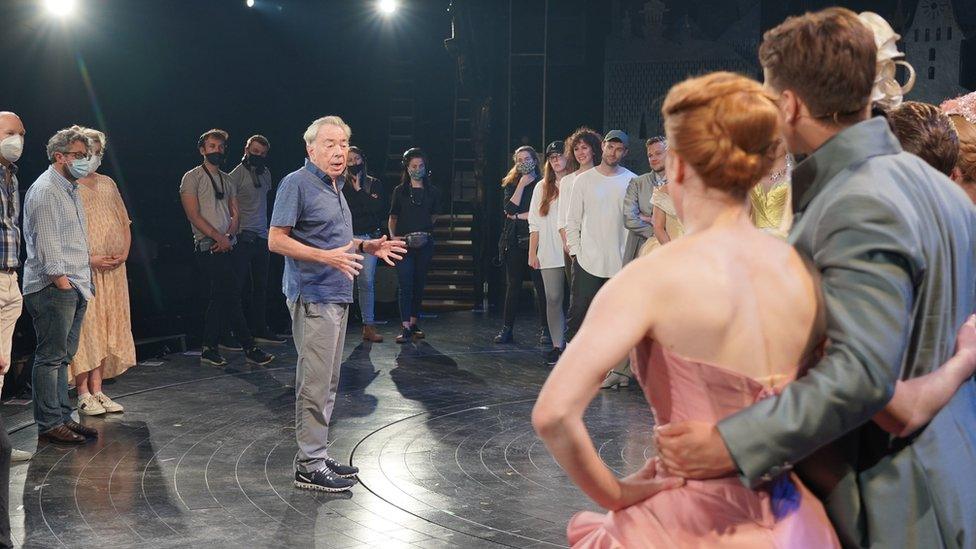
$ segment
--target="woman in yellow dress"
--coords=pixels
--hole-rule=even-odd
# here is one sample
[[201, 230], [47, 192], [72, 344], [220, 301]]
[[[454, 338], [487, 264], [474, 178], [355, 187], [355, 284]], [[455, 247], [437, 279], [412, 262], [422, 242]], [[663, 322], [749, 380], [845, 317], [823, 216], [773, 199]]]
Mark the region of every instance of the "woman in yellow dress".
[[81, 200], [85, 210], [95, 296], [88, 304], [81, 330], [78, 350], [70, 367], [70, 373], [78, 390], [78, 410], [83, 415], [99, 415], [108, 412], [123, 412], [123, 407], [102, 393], [102, 380], [117, 376], [136, 363], [131, 324], [128, 289], [125, 264], [131, 245], [130, 219], [115, 182], [110, 178], [96, 172], [103, 156], [106, 141], [104, 133], [88, 128], [76, 128], [90, 139], [94, 165], [91, 175], [78, 180]]
[[791, 174], [793, 162], [786, 148], [785, 141], [781, 140], [776, 149], [776, 160], [768, 175], [752, 188], [749, 195], [750, 215], [754, 225], [761, 230], [785, 240], [793, 221], [792, 208]]

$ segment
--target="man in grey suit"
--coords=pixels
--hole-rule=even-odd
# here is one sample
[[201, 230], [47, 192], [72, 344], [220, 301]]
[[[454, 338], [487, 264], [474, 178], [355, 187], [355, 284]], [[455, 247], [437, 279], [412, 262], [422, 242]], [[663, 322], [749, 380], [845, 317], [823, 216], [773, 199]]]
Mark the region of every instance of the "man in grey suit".
[[908, 438], [895, 438], [870, 421], [891, 399], [896, 382], [927, 374], [945, 362], [953, 352], [956, 330], [976, 307], [976, 211], [961, 190], [917, 157], [904, 152], [883, 118], [869, 119], [869, 98], [875, 75], [876, 50], [871, 32], [847, 9], [833, 8], [794, 18], [767, 32], [759, 52], [767, 85], [778, 93], [784, 134], [791, 151], [810, 155], [793, 172], [796, 220], [789, 239], [800, 253], [810, 258], [821, 274], [829, 345], [820, 361], [779, 395], [762, 400], [714, 426], [688, 423], [662, 427], [658, 436], [661, 454], [671, 473], [688, 478], [709, 478], [737, 472], [746, 486], [759, 487], [817, 451], [816, 456], [797, 468], [812, 489], [822, 498], [842, 543], [847, 547], [976, 547], [976, 384], [970, 377], [929, 424]]
[[624, 210], [625, 226], [628, 231], [623, 260], [624, 264], [636, 258], [643, 244], [654, 235], [652, 220], [653, 206], [651, 202], [653, 190], [658, 187], [663, 186], [666, 182], [664, 161], [667, 149], [667, 143], [664, 136], [654, 136], [645, 142], [648, 160], [651, 171], [647, 173], [634, 178], [630, 181], [624, 199]]

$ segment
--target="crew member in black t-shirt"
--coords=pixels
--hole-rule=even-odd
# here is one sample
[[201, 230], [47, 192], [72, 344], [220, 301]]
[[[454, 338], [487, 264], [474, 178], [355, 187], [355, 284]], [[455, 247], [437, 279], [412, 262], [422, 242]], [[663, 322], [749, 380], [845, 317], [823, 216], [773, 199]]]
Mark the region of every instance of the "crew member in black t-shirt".
[[390, 238], [398, 237], [406, 241], [408, 252], [396, 266], [399, 284], [399, 306], [402, 325], [402, 332], [395, 340], [399, 344], [426, 337], [417, 322], [420, 311], [428, 269], [434, 253], [433, 227], [439, 204], [437, 189], [431, 185], [426, 167], [426, 157], [420, 148], [410, 148], [403, 155], [401, 182], [393, 191], [389, 219]]
[[[350, 146], [348, 150], [346, 182], [342, 189], [352, 216], [354, 237], [363, 241], [382, 237], [385, 220], [389, 210], [389, 202], [387, 194], [381, 181], [367, 173], [366, 156], [357, 146]], [[362, 317], [363, 329], [362, 340], [377, 343], [383, 341], [383, 337], [376, 332], [375, 325], [374, 305], [375, 297], [375, 277], [378, 257], [365, 253], [361, 270], [356, 279], [358, 290], [359, 305]]]
[[536, 302], [542, 329], [540, 342], [550, 346], [551, 342], [545, 317], [545, 295], [541, 272], [528, 266], [529, 238], [529, 229], [528, 220], [532, 194], [536, 185], [542, 178], [537, 153], [533, 147], [525, 145], [516, 149], [513, 155], [513, 166], [503, 180], [505, 220], [499, 246], [499, 256], [505, 266], [506, 276], [506, 290], [503, 314], [504, 325], [500, 333], [495, 336], [494, 343], [514, 343], [513, 327], [519, 304], [518, 300], [526, 270], [530, 271], [536, 295]]

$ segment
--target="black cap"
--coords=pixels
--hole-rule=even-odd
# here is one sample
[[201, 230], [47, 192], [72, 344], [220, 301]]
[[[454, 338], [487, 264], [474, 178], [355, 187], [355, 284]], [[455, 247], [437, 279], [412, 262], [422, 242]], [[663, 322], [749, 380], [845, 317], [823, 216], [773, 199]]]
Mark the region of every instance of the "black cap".
[[551, 142], [546, 148], [545, 151], [545, 157], [548, 158], [552, 154], [562, 154], [564, 151], [564, 142], [560, 140]]
[[629, 138], [626, 133], [621, 130], [611, 130], [604, 136], [604, 142], [615, 140], [620, 141], [624, 146], [629, 148]]

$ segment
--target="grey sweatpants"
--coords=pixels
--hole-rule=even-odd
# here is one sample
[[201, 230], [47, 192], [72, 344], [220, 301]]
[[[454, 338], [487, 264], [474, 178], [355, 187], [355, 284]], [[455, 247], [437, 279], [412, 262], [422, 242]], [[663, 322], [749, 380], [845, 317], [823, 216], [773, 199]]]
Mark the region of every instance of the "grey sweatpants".
[[348, 304], [316, 303], [305, 303], [300, 300], [296, 302], [287, 302], [292, 319], [293, 336], [298, 356], [296, 375], [296, 437], [298, 448], [296, 466], [300, 472], [308, 473], [325, 468], [324, 460], [328, 458], [328, 438], [330, 422], [336, 399], [349, 308]]

